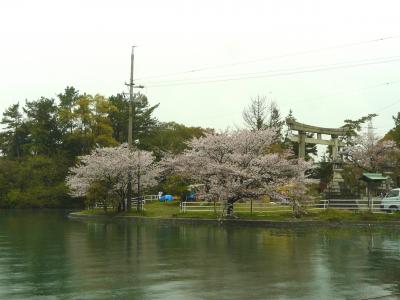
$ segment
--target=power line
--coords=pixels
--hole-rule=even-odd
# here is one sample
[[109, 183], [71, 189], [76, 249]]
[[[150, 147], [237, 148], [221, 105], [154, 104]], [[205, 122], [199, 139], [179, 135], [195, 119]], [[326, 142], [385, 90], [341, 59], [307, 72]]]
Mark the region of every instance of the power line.
[[387, 57], [371, 58], [359, 60], [355, 60], [340, 62], [329, 64], [323, 64], [311, 66], [307, 66], [291, 68], [281, 69], [275, 69], [266, 71], [258, 72], [239, 73], [233, 74], [226, 74], [222, 75], [201, 77], [193, 78], [187, 78], [179, 79], [148, 82], [150, 85], [167, 84], [181, 82], [189, 82], [202, 80], [221, 79], [226, 79], [233, 76], [244, 76], [265, 74], [286, 72], [290, 72], [303, 71], [308, 69], [319, 68], [331, 67], [352, 64], [364, 63], [373, 62], [379, 62], [383, 60], [400, 59], [400, 56], [390, 56], [392, 57]]
[[[359, 92], [366, 90], [377, 88], [385, 86], [389, 86], [400, 83], [400, 81], [386, 81], [386, 82], [374, 85], [369, 86], [355, 90], [351, 90], [350, 93]], [[202, 120], [206, 120], [224, 117], [234, 116], [239, 114], [236, 111], [235, 113], [221, 114], [210, 116], [208, 116], [204, 118], [202, 118]], [[400, 100], [398, 100], [394, 102], [377, 110], [376, 113], [378, 113], [391, 107], [399, 103], [400, 103]], [[345, 91], [341, 91], [343, 92], [330, 94], [321, 97], [313, 98], [310, 100], [315, 100], [323, 98], [325, 98], [342, 94], [347, 94], [347, 92]], [[281, 116], [279, 120], [277, 121], [284, 121], [286, 117], [287, 116]], [[301, 98], [303, 99], [297, 99], [293, 101], [304, 101], [308, 100], [305, 98]]]
[[382, 108], [376, 111], [376, 113], [380, 112], [389, 108], [399, 103], [400, 103], [400, 100], [396, 100], [396, 101], [386, 106], [385, 106]]
[[395, 85], [400, 83], [400, 81], [389, 81], [382, 83], [365, 87], [352, 90], [343, 90], [336, 93], [334, 93], [317, 97], [311, 98], [306, 98], [298, 99], [295, 101], [304, 101], [311, 102], [322, 99], [340, 95], [356, 94], [367, 90], [383, 87]]
[[[194, 80], [179, 80], [173, 81], [161, 82], [157, 84], [150, 84], [146, 87], [164, 87], [173, 86], [188, 85], [210, 83], [232, 81], [240, 80], [245, 79], [251, 79], [273, 77], [293, 75], [299, 74], [333, 70], [340, 69], [344, 69], [371, 65], [382, 64], [400, 61], [400, 56], [395, 57], [382, 60], [374, 61], [368, 60], [352, 62], [346, 64], [342, 63], [338, 63], [329, 65], [315, 66], [300, 69], [284, 70], [278, 70], [266, 72], [250, 73], [235, 74], [237, 77], [226, 78], [222, 77], [211, 77], [211, 79], [198, 81]], [[215, 78], [222, 78], [220, 79], [213, 79]]]
[[248, 64], [277, 59], [289, 57], [298, 56], [332, 50], [344, 48], [353, 47], [365, 44], [380, 42], [392, 39], [400, 38], [400, 35], [394, 35], [385, 37], [368, 40], [349, 43], [342, 44], [326, 47], [295, 52], [279, 55], [272, 56], [250, 60], [242, 61], [235, 62], [231, 63], [214, 65], [206, 67], [199, 67], [183, 71], [159, 75], [141, 77], [139, 80], [143, 80], [157, 78], [170, 77], [178, 75], [189, 74], [209, 70], [223, 68], [232, 67], [240, 65]]

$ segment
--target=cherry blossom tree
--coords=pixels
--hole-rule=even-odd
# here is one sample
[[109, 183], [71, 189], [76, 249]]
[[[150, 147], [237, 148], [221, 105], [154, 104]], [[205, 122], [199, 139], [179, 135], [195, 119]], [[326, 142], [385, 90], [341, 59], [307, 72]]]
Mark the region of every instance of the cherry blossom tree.
[[310, 167], [310, 163], [293, 158], [293, 154], [289, 151], [273, 152], [271, 145], [277, 142], [276, 130], [270, 128], [258, 131], [244, 130], [227, 131], [217, 134], [207, 134], [203, 137], [193, 139], [188, 145], [189, 149], [185, 150], [183, 154], [164, 160], [163, 164], [166, 170], [172, 170], [199, 183], [205, 184], [205, 194], [201, 196], [206, 199], [218, 199], [225, 204], [227, 216], [231, 216], [233, 212], [233, 204], [240, 199], [253, 198], [258, 198], [264, 195], [271, 195], [279, 193], [279, 187], [289, 184], [294, 185], [303, 185], [305, 181], [305, 171]]
[[372, 133], [356, 136], [351, 146], [345, 147], [342, 152], [345, 161], [363, 170], [370, 172], [382, 172], [386, 169], [395, 166], [399, 152], [395, 142], [390, 140], [386, 141], [381, 140]]
[[130, 171], [132, 175], [132, 185], [135, 189], [140, 174], [140, 182], [143, 187], [155, 185], [156, 183], [155, 179], [159, 171], [158, 165], [155, 163], [153, 155], [149, 152], [136, 150], [129, 150], [127, 144], [123, 144], [117, 147], [107, 147], [94, 149], [91, 154], [79, 157], [79, 163], [70, 169], [70, 173], [67, 179], [67, 184], [70, 189], [71, 195], [75, 197], [82, 197], [86, 196], [92, 184], [99, 182], [103, 182], [112, 187], [112, 191], [118, 195], [120, 207], [124, 202], [127, 194], [128, 174]]

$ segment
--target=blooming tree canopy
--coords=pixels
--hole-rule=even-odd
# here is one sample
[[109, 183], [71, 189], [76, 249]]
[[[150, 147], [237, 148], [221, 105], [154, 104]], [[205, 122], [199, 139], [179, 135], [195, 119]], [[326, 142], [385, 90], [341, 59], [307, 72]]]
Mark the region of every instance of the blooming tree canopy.
[[158, 166], [155, 164], [153, 155], [150, 152], [137, 150], [129, 150], [127, 143], [116, 147], [107, 147], [94, 149], [91, 154], [79, 157], [79, 161], [78, 165], [70, 169], [70, 174], [67, 178], [67, 185], [69, 186], [72, 196], [81, 197], [86, 195], [91, 185], [97, 181], [105, 181], [108, 185], [112, 186], [115, 193], [119, 196], [121, 201], [125, 199], [127, 191], [128, 179], [129, 172], [131, 171], [133, 187], [137, 186], [134, 184], [138, 179], [140, 173], [141, 186], [150, 186], [156, 183], [155, 178], [158, 173]]
[[382, 141], [373, 134], [370, 133], [357, 136], [354, 140], [352, 145], [344, 148], [342, 152], [346, 161], [366, 171], [373, 172], [381, 172], [385, 170], [385, 168], [392, 167], [395, 165], [397, 159], [394, 157], [400, 153], [395, 142], [390, 140], [386, 141]]
[[173, 169], [177, 172], [194, 180], [199, 183], [205, 184], [206, 197], [223, 201], [227, 204], [227, 211], [228, 215], [232, 213], [233, 203], [244, 198], [252, 198], [279, 193], [278, 187], [288, 184], [303, 184], [305, 179], [304, 173], [311, 166], [307, 162], [293, 158], [293, 154], [289, 151], [273, 152], [271, 147], [276, 141], [276, 132], [273, 128], [256, 131], [246, 130], [226, 131], [219, 134], [207, 134], [203, 137], [194, 139], [188, 144], [189, 149], [185, 150], [182, 154], [164, 161], [164, 165]]

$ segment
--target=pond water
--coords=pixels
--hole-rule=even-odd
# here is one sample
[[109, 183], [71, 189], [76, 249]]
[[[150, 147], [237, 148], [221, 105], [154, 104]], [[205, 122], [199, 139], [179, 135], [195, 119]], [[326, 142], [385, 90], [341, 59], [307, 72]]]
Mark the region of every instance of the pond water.
[[400, 229], [378, 228], [341, 228], [275, 229], [204, 225], [167, 225], [122, 223], [109, 223], [98, 221], [76, 221], [68, 219], [66, 213], [57, 211], [36, 212], [2, 211], [0, 215], [0, 299], [317, 299], [400, 299]]

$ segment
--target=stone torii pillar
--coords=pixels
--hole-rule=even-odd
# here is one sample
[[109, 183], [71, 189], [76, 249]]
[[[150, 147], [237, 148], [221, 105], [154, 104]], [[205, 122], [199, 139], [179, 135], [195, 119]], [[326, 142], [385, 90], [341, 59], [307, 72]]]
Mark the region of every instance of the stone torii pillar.
[[331, 135], [332, 147], [332, 158], [334, 161], [337, 160], [338, 157], [339, 145], [338, 137], [335, 135]]
[[298, 139], [298, 143], [299, 147], [298, 150], [298, 157], [303, 159], [305, 158], [305, 154], [306, 138], [306, 132], [300, 131], [299, 130]]
[[[289, 136], [289, 139], [294, 142], [298, 142], [299, 147], [298, 152], [298, 157], [305, 159], [305, 148], [307, 143], [316, 144], [321, 144], [331, 146], [332, 148], [333, 177], [326, 190], [328, 190], [324, 193], [330, 197], [335, 197], [342, 194], [341, 185], [344, 181], [341, 175], [342, 170], [341, 167], [341, 161], [339, 155], [339, 147], [346, 146], [337, 137], [346, 135], [349, 129], [345, 127], [343, 128], [326, 128], [309, 125], [297, 122], [293, 119], [287, 118], [286, 122], [290, 130], [297, 130], [298, 135]], [[317, 138], [311, 137], [307, 137], [307, 133], [317, 134]], [[323, 134], [332, 137], [328, 140], [322, 138]]]

